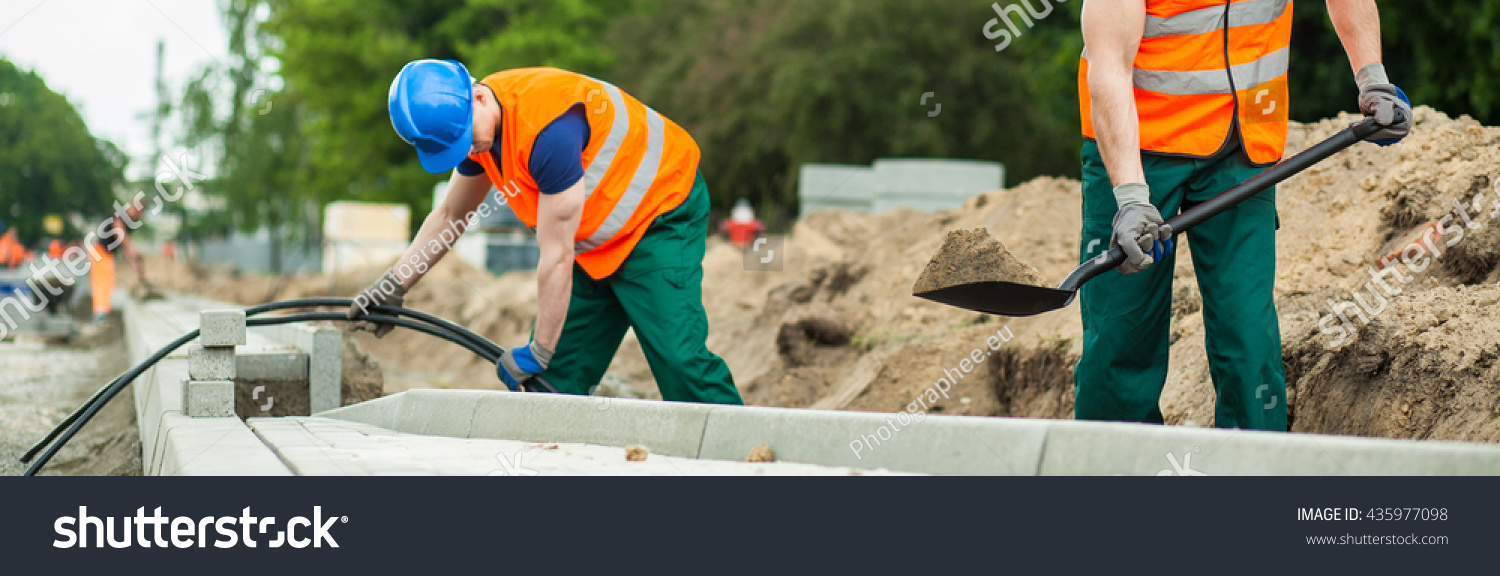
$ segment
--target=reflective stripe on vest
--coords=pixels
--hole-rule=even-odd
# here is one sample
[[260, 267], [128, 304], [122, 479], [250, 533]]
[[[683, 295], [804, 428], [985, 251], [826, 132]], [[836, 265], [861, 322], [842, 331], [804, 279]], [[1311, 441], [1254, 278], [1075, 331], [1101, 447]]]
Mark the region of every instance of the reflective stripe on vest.
[[701, 153], [688, 132], [616, 86], [587, 76], [553, 68], [527, 68], [497, 72], [481, 81], [494, 92], [503, 112], [494, 152], [469, 157], [482, 165], [491, 181], [503, 191], [508, 205], [522, 223], [535, 229], [541, 196], [530, 170], [530, 160], [537, 137], [555, 120], [576, 107], [583, 106], [590, 130], [589, 141], [582, 153], [583, 178], [578, 185], [585, 196], [578, 228], [572, 239], [577, 264], [593, 279], [602, 279], [614, 273], [635, 248], [655, 219], [680, 205], [692, 190]]
[[[1155, 38], [1205, 33], [1219, 31], [1226, 13], [1221, 5], [1202, 8], [1165, 18], [1147, 15], [1143, 38]], [[1232, 4], [1228, 11], [1230, 26], [1245, 26], [1267, 24], [1274, 22], [1284, 13], [1290, 0], [1253, 0]]]
[[[1253, 62], [1231, 66], [1227, 75], [1222, 69], [1195, 71], [1170, 71], [1136, 68], [1134, 72], [1134, 85], [1138, 88], [1166, 94], [1181, 95], [1230, 93], [1236, 89], [1245, 89], [1272, 81], [1289, 72], [1290, 48], [1283, 48], [1260, 58]], [[1229, 83], [1232, 75], [1233, 86]]]
[[[575, 253], [581, 254], [601, 245], [620, 231], [638, 207], [650, 189], [660, 168], [664, 151], [665, 124], [661, 116], [653, 109], [646, 107], [647, 127], [647, 146], [626, 190], [604, 221], [587, 239], [575, 243]], [[628, 113], [616, 113], [611, 127], [599, 152], [585, 170], [584, 181], [587, 194], [591, 196], [608, 170], [613, 167], [616, 156], [624, 142], [629, 125]], [[617, 87], [600, 80], [616, 111], [626, 111], [626, 104]]]

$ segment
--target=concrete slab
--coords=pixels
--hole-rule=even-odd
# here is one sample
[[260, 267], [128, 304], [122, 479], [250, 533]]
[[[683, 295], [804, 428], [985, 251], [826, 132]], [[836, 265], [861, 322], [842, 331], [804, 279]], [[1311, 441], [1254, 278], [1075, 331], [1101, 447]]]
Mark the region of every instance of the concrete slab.
[[842, 412], [754, 407], [722, 407], [709, 414], [699, 457], [744, 460], [755, 445], [768, 444], [778, 460], [833, 466], [877, 468], [934, 474], [997, 475], [1037, 475], [1050, 422], [1042, 420], [928, 416], [920, 423], [909, 419], [905, 425], [893, 414]]
[[1495, 475], [1500, 474], [1500, 448], [1485, 445], [1249, 431], [1084, 422], [1057, 422], [1051, 429], [1041, 471], [1045, 475]]
[[237, 418], [197, 419], [171, 413], [162, 419], [162, 427], [165, 433], [163, 453], [156, 468], [147, 472], [168, 476], [269, 475], [290, 475], [291, 471], [246, 427]]

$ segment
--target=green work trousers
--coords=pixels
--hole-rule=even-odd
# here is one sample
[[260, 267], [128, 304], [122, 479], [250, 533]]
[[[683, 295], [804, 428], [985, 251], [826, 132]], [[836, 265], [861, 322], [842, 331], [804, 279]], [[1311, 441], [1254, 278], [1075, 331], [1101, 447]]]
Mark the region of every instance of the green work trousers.
[[[1286, 431], [1287, 427], [1285, 376], [1273, 290], [1275, 275], [1275, 236], [1278, 224], [1273, 187], [1185, 232], [1201, 292], [1207, 357], [1217, 397], [1214, 421], [1217, 427]], [[1082, 355], [1075, 368], [1076, 419], [1163, 423], [1159, 402], [1168, 370], [1173, 271], [1176, 255], [1170, 253], [1141, 273], [1125, 275], [1113, 269], [1083, 285], [1080, 296], [1084, 338]], [[1232, 187], [1263, 170], [1251, 164], [1238, 147], [1209, 159], [1141, 155], [1153, 203], [1166, 219]], [[1086, 140], [1082, 153], [1083, 201], [1082, 261], [1110, 248], [1112, 221], [1118, 209], [1110, 178], [1095, 142]]]
[[562, 393], [586, 395], [601, 381], [628, 328], [633, 328], [664, 400], [726, 404], [743, 404], [726, 363], [706, 348], [708, 325], [702, 298], [703, 261], [709, 212], [709, 192], [701, 173], [683, 204], [657, 218], [615, 274], [599, 281], [591, 278], [575, 264], [569, 308], [557, 350], [543, 374]]

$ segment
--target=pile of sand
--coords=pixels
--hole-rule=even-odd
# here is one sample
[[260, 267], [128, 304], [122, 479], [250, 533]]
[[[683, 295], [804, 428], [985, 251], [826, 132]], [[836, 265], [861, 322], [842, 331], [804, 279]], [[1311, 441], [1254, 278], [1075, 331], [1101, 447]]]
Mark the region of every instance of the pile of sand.
[[1037, 286], [1045, 284], [1034, 267], [1016, 258], [999, 242], [993, 239], [985, 228], [980, 227], [972, 229], [952, 231], [948, 234], [944, 244], [924, 269], [913, 287], [913, 294], [922, 294], [957, 285], [987, 282], [1007, 282]]
[[[1042, 177], [1008, 190], [976, 195], [961, 208], [933, 214], [900, 209], [872, 216], [827, 210], [803, 216], [786, 240], [781, 271], [747, 270], [740, 250], [712, 239], [704, 263], [704, 300], [711, 324], [709, 347], [726, 359], [745, 398], [750, 404], [887, 411], [902, 410], [944, 378], [952, 384], [931, 411], [953, 414], [1072, 418], [1072, 367], [1080, 350], [1081, 327], [1076, 307], [1026, 318], [990, 317], [914, 298], [911, 288], [946, 242], [955, 253], [976, 254], [993, 265], [928, 270], [952, 278], [1001, 279], [1052, 286], [1079, 263], [1081, 194], [1078, 181]], [[1492, 309], [1500, 297], [1500, 190], [1500, 131], [1465, 118], [1454, 120], [1425, 107], [1417, 110], [1414, 134], [1398, 147], [1382, 148], [1364, 142], [1287, 181], [1278, 190], [1279, 215], [1277, 296], [1288, 371], [1293, 428], [1297, 431], [1500, 441], [1499, 391], [1495, 390], [1500, 342]], [[456, 320], [505, 345], [524, 342], [535, 313], [535, 276], [521, 272], [494, 278], [449, 259], [410, 294], [406, 305]], [[1458, 242], [1389, 300], [1385, 307], [1339, 342], [1324, 327], [1335, 323], [1331, 306], [1365, 290], [1374, 260], [1415, 228], [1450, 215], [1455, 199], [1473, 205], [1475, 194], [1485, 194]], [[1213, 390], [1203, 346], [1203, 319], [1188, 243], [1182, 238], [1174, 272], [1170, 367], [1161, 407], [1169, 423], [1207, 426], [1213, 423]], [[400, 332], [381, 341], [359, 337], [385, 366], [388, 392], [410, 386], [495, 387], [493, 368], [450, 344]], [[326, 294], [351, 295], [379, 274], [378, 269], [360, 278], [298, 278], [284, 281], [196, 279], [210, 289], [256, 297]], [[606, 378], [633, 395], [653, 397], [655, 384], [637, 343], [628, 335]], [[1289, 154], [1329, 136], [1357, 119], [1349, 115], [1291, 129]], [[976, 354], [984, 359], [969, 371], [960, 368]]]

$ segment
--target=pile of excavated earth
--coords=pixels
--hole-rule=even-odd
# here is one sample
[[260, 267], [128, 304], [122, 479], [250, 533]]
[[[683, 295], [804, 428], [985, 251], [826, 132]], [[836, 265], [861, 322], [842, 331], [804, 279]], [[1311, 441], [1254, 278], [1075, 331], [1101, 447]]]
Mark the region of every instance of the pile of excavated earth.
[[[987, 316], [914, 298], [913, 285], [953, 231], [959, 249], [1007, 270], [949, 261], [941, 272], [951, 279], [1019, 279], [1025, 283], [1055, 285], [1078, 265], [1080, 253], [1097, 254], [1101, 248], [1080, 243], [1080, 183], [1071, 179], [1043, 178], [971, 198], [964, 207], [932, 214], [901, 209], [873, 215], [826, 210], [803, 216], [787, 238], [781, 271], [746, 271], [740, 249], [712, 239], [704, 265], [704, 300], [711, 326], [710, 348], [726, 359], [748, 404], [874, 411], [921, 410], [958, 415], [1072, 418], [1072, 368], [1082, 347], [1078, 306], [1022, 319]], [[1276, 283], [1292, 431], [1500, 442], [1500, 282], [1500, 131], [1464, 117], [1456, 120], [1425, 107], [1417, 110], [1414, 133], [1400, 146], [1382, 148], [1363, 142], [1279, 186], [1278, 278]], [[449, 258], [409, 295], [406, 305], [458, 321], [505, 346], [524, 341], [535, 313], [536, 289], [532, 274], [514, 273], [496, 278]], [[1170, 425], [1212, 426], [1214, 394], [1203, 343], [1205, 333], [1188, 242], [1175, 261], [1170, 370], [1161, 406]], [[387, 393], [413, 386], [498, 387], [491, 366], [450, 344], [399, 332], [382, 340], [358, 338], [384, 366]], [[180, 267], [156, 271], [176, 286], [246, 303], [327, 294], [350, 296], [378, 275], [378, 270], [339, 277], [254, 278]], [[650, 370], [632, 336], [628, 335], [599, 393], [655, 398]], [[1358, 119], [1349, 115], [1291, 128], [1289, 154], [1330, 136]]]

